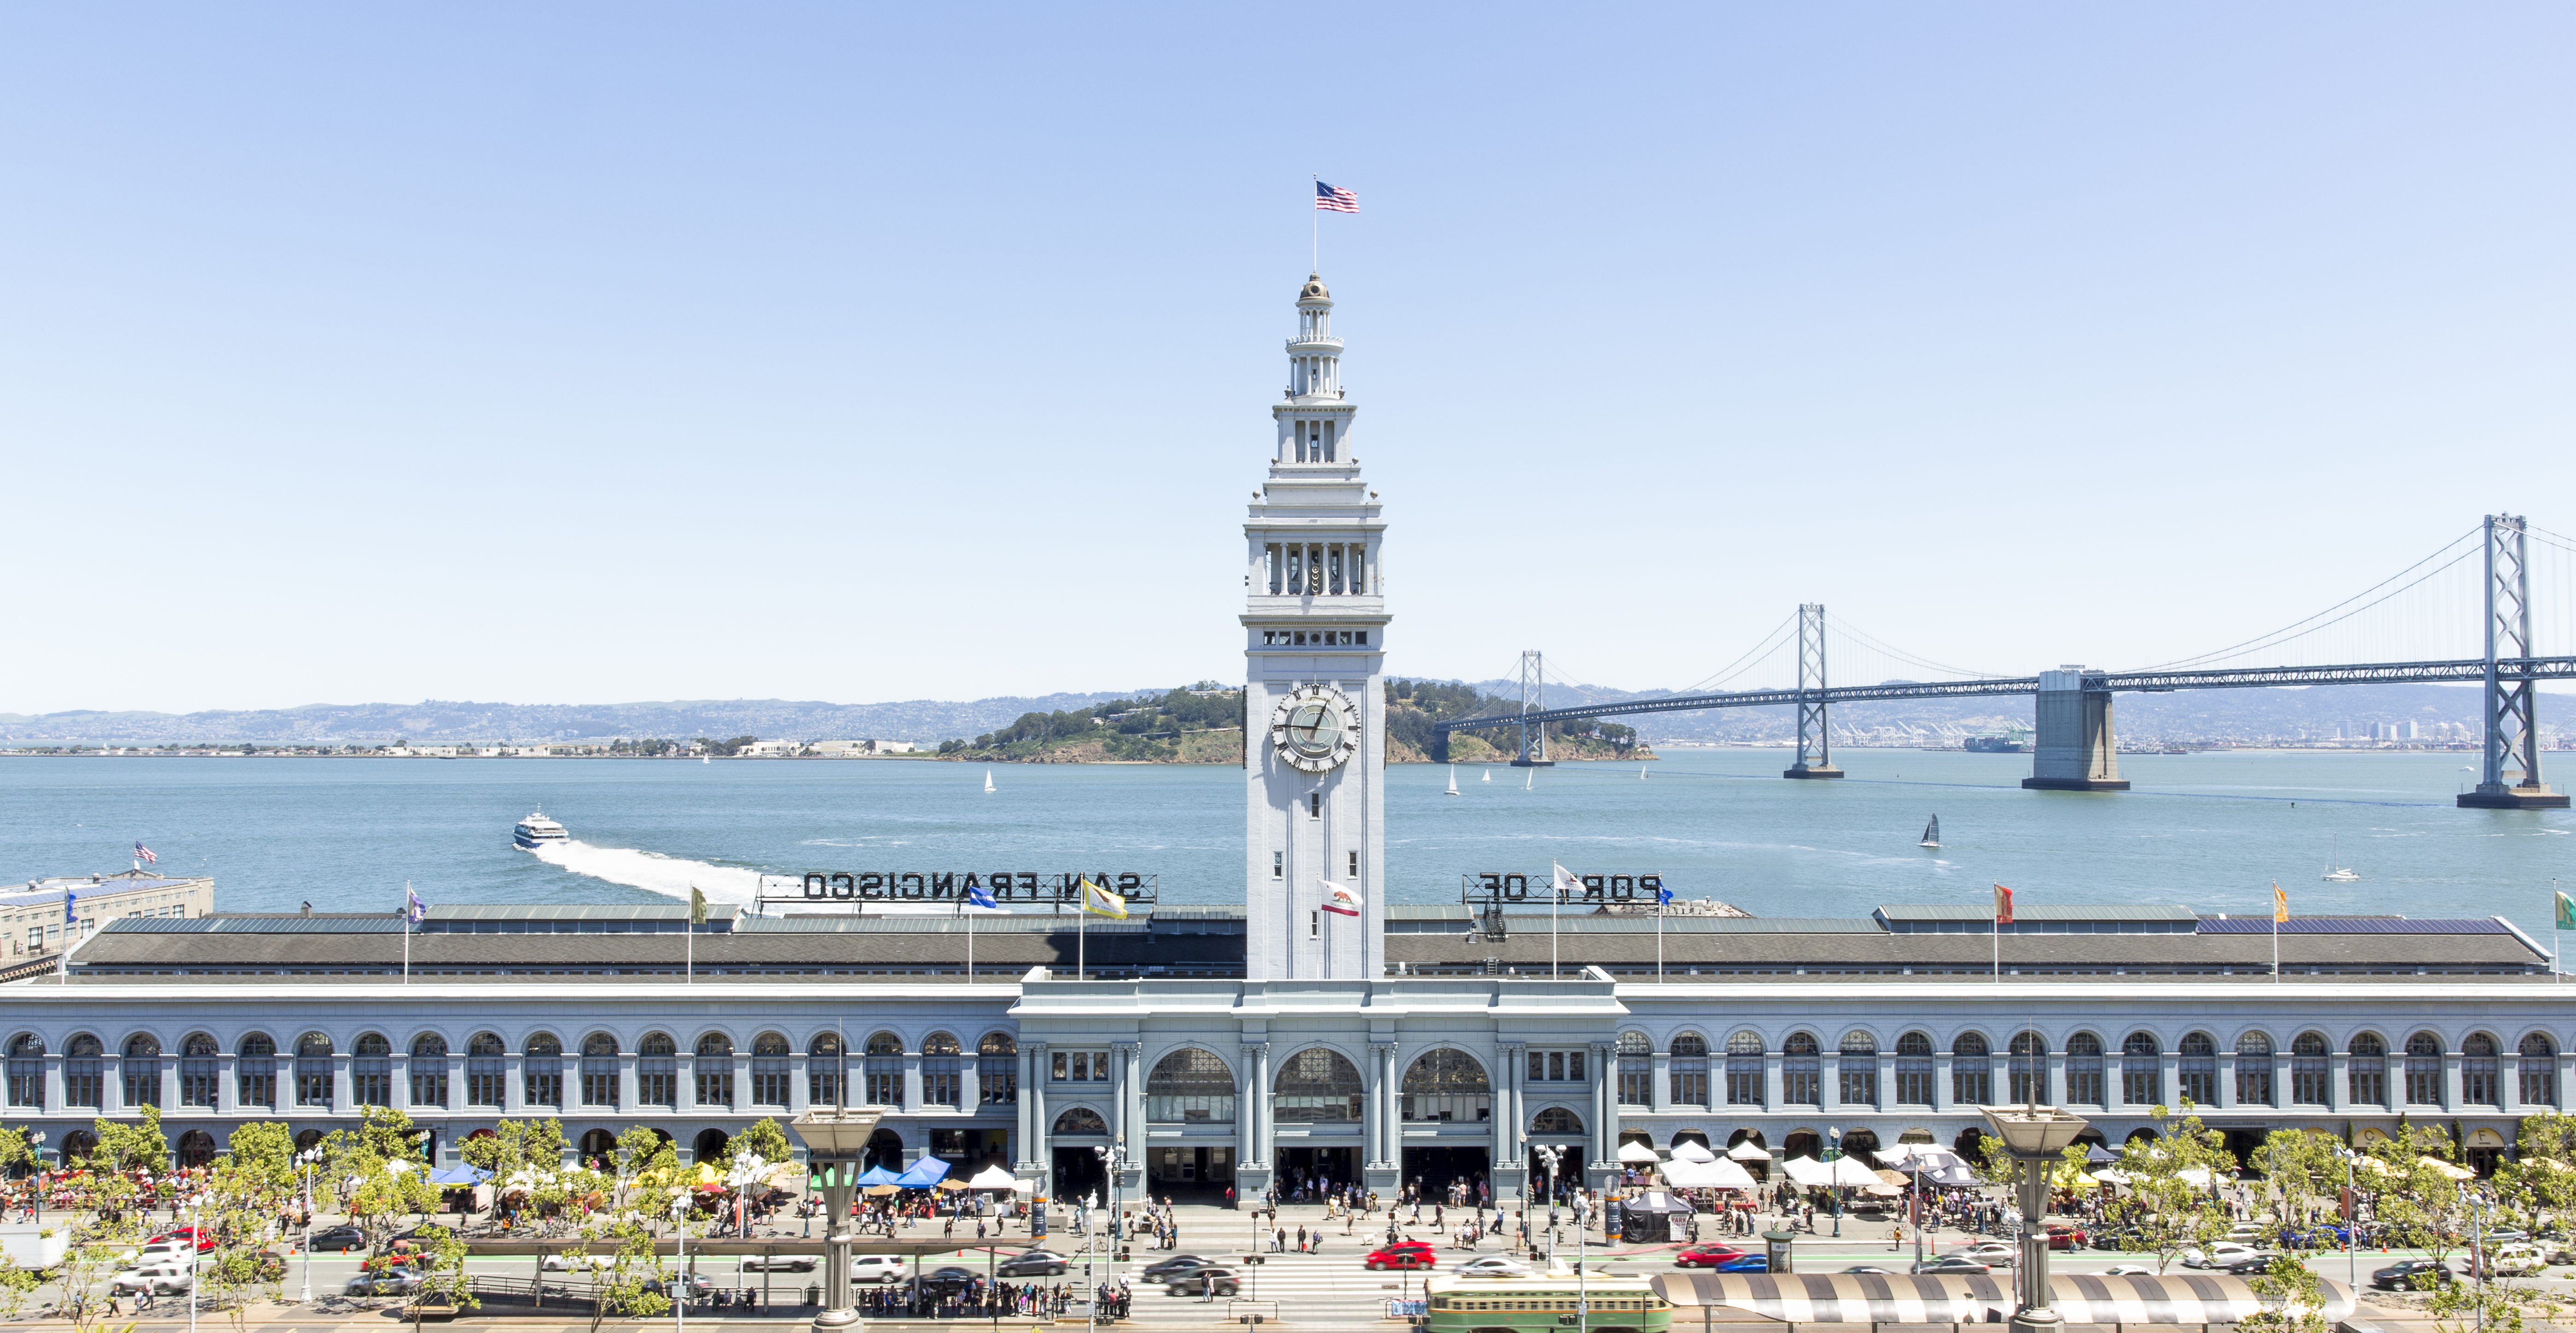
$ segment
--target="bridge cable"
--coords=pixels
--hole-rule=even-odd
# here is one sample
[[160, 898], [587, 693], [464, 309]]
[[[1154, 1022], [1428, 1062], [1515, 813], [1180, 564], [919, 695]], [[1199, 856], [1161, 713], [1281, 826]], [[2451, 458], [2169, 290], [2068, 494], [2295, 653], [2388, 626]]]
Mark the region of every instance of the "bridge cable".
[[[2447, 542], [2422, 559], [2353, 596], [2274, 631], [2223, 648], [2185, 658], [2133, 669], [2137, 671], [2164, 671], [2188, 669], [2252, 649], [2271, 646], [2327, 628], [2413, 588], [2480, 551], [2474, 544], [2442, 561], [2451, 548], [2482, 537], [2483, 527], [2473, 528]], [[2438, 559], [2442, 563], [2372, 601], [2364, 602]]]
[[1835, 629], [1894, 661], [1936, 672], [1972, 678], [1998, 678], [2002, 673], [1956, 667], [1929, 661], [1895, 648], [1865, 633], [1840, 616], [1829, 612], [1827, 617]]

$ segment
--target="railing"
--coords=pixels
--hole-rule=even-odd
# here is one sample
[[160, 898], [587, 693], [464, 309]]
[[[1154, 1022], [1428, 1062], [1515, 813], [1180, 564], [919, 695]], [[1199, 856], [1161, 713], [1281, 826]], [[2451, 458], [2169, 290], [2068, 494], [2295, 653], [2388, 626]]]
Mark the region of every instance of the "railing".
[[1320, 347], [1341, 348], [1344, 342], [1337, 337], [1326, 335], [1294, 337], [1286, 341], [1286, 348], [1291, 351], [1301, 348]]

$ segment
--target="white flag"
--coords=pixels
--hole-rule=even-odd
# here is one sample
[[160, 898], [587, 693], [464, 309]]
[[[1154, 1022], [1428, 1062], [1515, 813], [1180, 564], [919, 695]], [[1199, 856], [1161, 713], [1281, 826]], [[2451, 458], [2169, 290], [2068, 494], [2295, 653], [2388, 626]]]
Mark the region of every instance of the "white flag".
[[1321, 905], [1325, 911], [1348, 916], [1359, 916], [1362, 911], [1362, 898], [1357, 887], [1323, 881], [1327, 893]]
[[1584, 890], [1580, 880], [1575, 875], [1560, 864], [1553, 863], [1552, 887], [1558, 903], [1580, 898]]

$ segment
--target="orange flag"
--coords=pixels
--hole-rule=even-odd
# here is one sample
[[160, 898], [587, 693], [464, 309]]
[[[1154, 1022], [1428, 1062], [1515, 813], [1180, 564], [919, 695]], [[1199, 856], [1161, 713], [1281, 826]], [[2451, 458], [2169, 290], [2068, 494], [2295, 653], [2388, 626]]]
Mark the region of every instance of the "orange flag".
[[2013, 909], [2013, 890], [1999, 884], [1993, 885], [1995, 898], [1994, 903], [1994, 916], [1996, 924], [2010, 924], [2014, 922]]

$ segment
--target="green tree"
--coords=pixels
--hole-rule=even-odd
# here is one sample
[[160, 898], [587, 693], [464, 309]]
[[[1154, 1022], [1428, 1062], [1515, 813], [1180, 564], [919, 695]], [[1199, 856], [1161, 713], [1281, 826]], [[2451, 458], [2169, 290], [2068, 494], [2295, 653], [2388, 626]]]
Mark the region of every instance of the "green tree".
[[41, 1281], [41, 1273], [20, 1267], [13, 1258], [0, 1254], [0, 1317], [14, 1318], [19, 1315], [26, 1301], [37, 1289]]
[[2264, 1304], [2262, 1309], [2240, 1320], [2236, 1327], [2242, 1333], [2330, 1333], [2332, 1325], [2325, 1315], [2327, 1296], [2323, 1280], [2295, 1257], [2285, 1254], [2274, 1257], [2268, 1269], [2250, 1279], [2248, 1285]]
[[2327, 1132], [2302, 1129], [2273, 1130], [2249, 1156], [2249, 1165], [2262, 1174], [2275, 1210], [2268, 1228], [2277, 1244], [2288, 1246], [2292, 1236], [2312, 1231], [2327, 1202], [2338, 1200], [2346, 1172], [2341, 1141]]
[[458, 1150], [466, 1162], [491, 1176], [493, 1212], [497, 1213], [506, 1197], [517, 1196], [528, 1213], [539, 1215], [562, 1201], [560, 1176], [566, 1145], [560, 1119], [549, 1117], [536, 1120], [504, 1120], [491, 1132], [466, 1139]]
[[670, 1310], [655, 1235], [640, 1217], [623, 1209], [611, 1214], [592, 1214], [582, 1238], [562, 1251], [568, 1269], [589, 1271], [592, 1279], [592, 1333], [596, 1333], [611, 1316], [649, 1320]]
[[727, 1143], [725, 1160], [728, 1167], [742, 1161], [746, 1154], [757, 1156], [764, 1164], [775, 1165], [792, 1159], [792, 1149], [784, 1130], [776, 1119], [763, 1118], [754, 1121]]
[[2398, 1134], [2370, 1143], [2355, 1179], [2372, 1193], [2374, 1215], [2398, 1246], [2423, 1249], [2436, 1262], [2446, 1262], [2464, 1240], [2462, 1182], [2453, 1163], [2454, 1153], [2450, 1138], [2440, 1127], [2400, 1123]]
[[129, 1123], [102, 1118], [94, 1121], [95, 1146], [89, 1158], [93, 1166], [111, 1172], [121, 1173], [145, 1168], [156, 1173], [167, 1169], [170, 1154], [167, 1140], [161, 1128], [160, 1109], [147, 1103], [141, 1109], [139, 1122]]
[[25, 1127], [0, 1129], [0, 1175], [12, 1173], [23, 1168], [31, 1168], [36, 1165], [36, 1155], [28, 1137], [30, 1130]]
[[466, 1265], [470, 1252], [465, 1240], [442, 1227], [424, 1229], [418, 1239], [424, 1261], [420, 1269], [423, 1279], [421, 1290], [413, 1296], [413, 1308], [416, 1312], [421, 1295], [441, 1295], [453, 1309], [459, 1311], [475, 1308], [480, 1304], [472, 1293]]
[[294, 1197], [299, 1187], [300, 1176], [293, 1159], [295, 1151], [293, 1132], [285, 1122], [250, 1122], [234, 1128], [228, 1136], [223, 1160], [244, 1176], [243, 1189], [255, 1188], [266, 1198], [277, 1201]]
[[442, 1195], [428, 1179], [429, 1165], [420, 1153], [418, 1134], [408, 1116], [398, 1109], [370, 1105], [359, 1128], [334, 1130], [324, 1139], [322, 1171], [336, 1193], [343, 1211], [368, 1234], [371, 1249], [382, 1249], [397, 1218], [436, 1211]]
[[2179, 1117], [2160, 1105], [2152, 1109], [2159, 1131], [2154, 1138], [2134, 1138], [2123, 1144], [2117, 1165], [2122, 1193], [2118, 1214], [2124, 1225], [2122, 1249], [2155, 1255], [2160, 1275], [2187, 1250], [2204, 1249], [2223, 1237], [2232, 1224], [2216, 1193], [2216, 1181], [2235, 1164], [2224, 1148], [2224, 1134], [2206, 1128], [2186, 1101]]
[[140, 1238], [132, 1212], [117, 1211], [101, 1214], [78, 1226], [63, 1260], [53, 1272], [61, 1303], [77, 1333], [87, 1333], [98, 1326], [104, 1313], [104, 1283], [123, 1266], [124, 1258]]

